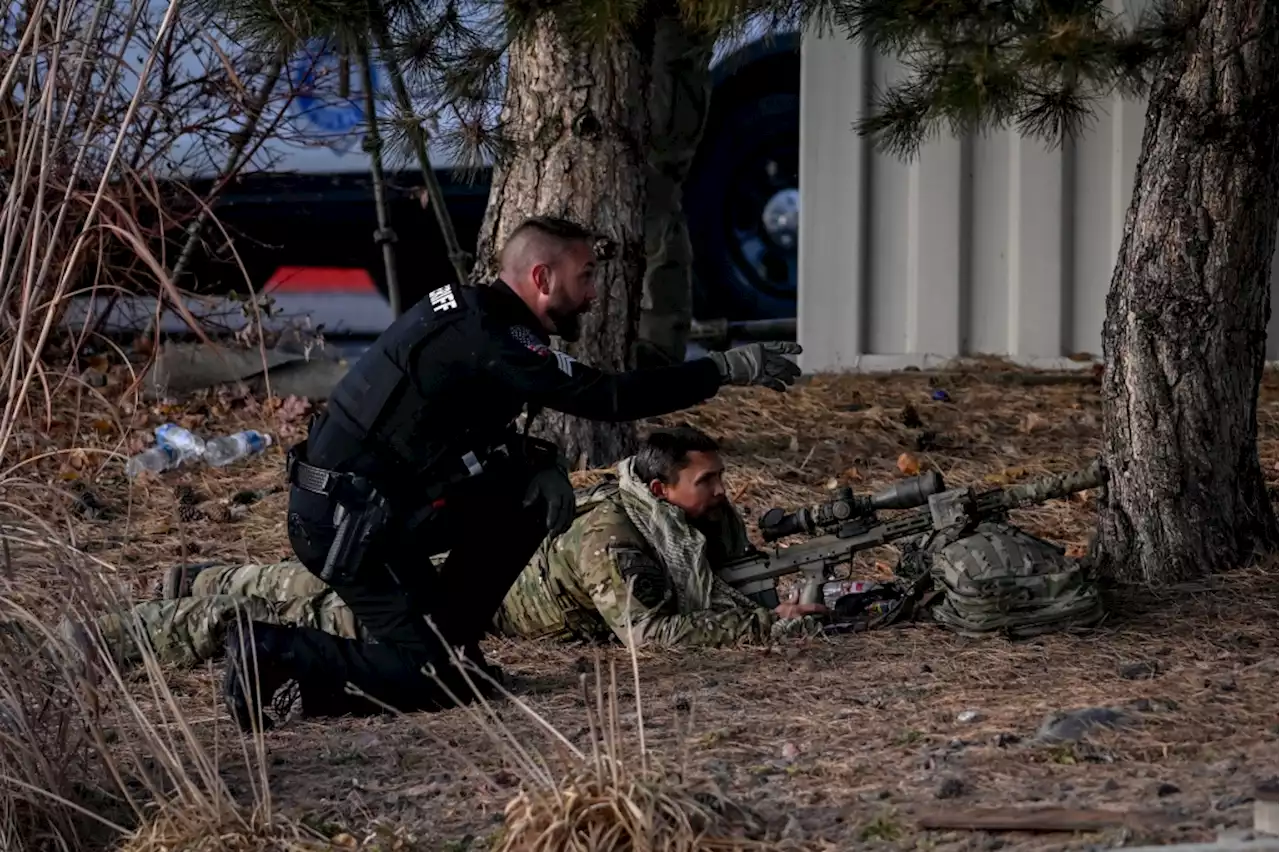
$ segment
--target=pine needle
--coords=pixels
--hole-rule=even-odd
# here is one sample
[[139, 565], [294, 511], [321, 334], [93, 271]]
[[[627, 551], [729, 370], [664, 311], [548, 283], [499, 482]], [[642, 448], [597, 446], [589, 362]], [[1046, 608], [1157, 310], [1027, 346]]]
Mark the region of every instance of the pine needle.
[[1126, 27], [1104, 0], [1041, 3], [1022, 0], [974, 4], [955, 0], [832, 0], [815, 16], [838, 23], [847, 37], [860, 41], [867, 49], [896, 56], [909, 71], [904, 79], [875, 94], [870, 114], [856, 121], [855, 131], [872, 139], [877, 148], [907, 160], [917, 155], [922, 144], [945, 126], [955, 133], [1011, 128], [1054, 146], [1079, 135], [1088, 125], [1094, 102], [1118, 92], [1141, 94], [1158, 64], [1181, 47], [1179, 35], [1186, 32], [1186, 19], [1170, 2], [1160, 1], [1140, 25]]

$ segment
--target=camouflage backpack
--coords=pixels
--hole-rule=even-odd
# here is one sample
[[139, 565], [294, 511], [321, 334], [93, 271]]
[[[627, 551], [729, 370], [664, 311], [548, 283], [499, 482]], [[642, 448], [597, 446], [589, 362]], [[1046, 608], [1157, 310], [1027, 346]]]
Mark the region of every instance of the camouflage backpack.
[[932, 608], [933, 619], [962, 635], [978, 637], [997, 634], [1019, 639], [1064, 629], [1096, 624], [1105, 614], [1099, 590], [1077, 562], [1065, 556], [1064, 550], [1005, 521], [983, 521], [974, 526], [937, 532], [903, 555], [904, 566], [914, 566], [917, 573], [929, 572], [940, 595]]

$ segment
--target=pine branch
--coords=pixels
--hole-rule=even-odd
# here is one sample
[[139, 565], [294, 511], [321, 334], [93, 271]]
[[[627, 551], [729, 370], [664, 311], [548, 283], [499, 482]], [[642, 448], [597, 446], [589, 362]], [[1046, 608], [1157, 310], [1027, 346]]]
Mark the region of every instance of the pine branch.
[[1180, 49], [1187, 28], [1171, 0], [1160, 0], [1137, 25], [1126, 27], [1102, 0], [835, 0], [824, 14], [869, 49], [898, 56], [909, 71], [905, 79], [874, 95], [872, 113], [855, 123], [855, 131], [872, 138], [877, 148], [908, 160], [917, 154], [922, 143], [945, 126], [955, 133], [1010, 127], [1055, 146], [1078, 135], [1088, 124], [1094, 101], [1118, 92], [1131, 96], [1145, 91], [1154, 72], [1167, 57]]
[[387, 68], [396, 63], [402, 70], [405, 84], [412, 94], [412, 110], [399, 109], [396, 118], [386, 129], [386, 144], [398, 161], [418, 160], [416, 137], [419, 128], [428, 127], [435, 143], [446, 149], [449, 161], [465, 175], [475, 176], [501, 146], [496, 125], [503, 91], [503, 66], [509, 41], [502, 4], [494, 3], [487, 13], [473, 3], [464, 8], [455, 0], [446, 0], [433, 6], [420, 5], [396, 15], [389, 23], [387, 45], [380, 57]]
[[227, 23], [228, 35], [247, 50], [268, 55], [281, 51], [290, 56], [310, 40], [317, 39], [340, 43], [347, 48], [353, 47], [367, 30], [367, 7], [363, 0], [190, 0], [201, 11]]
[[[683, 24], [691, 30], [704, 32], [719, 37], [733, 38], [741, 33], [749, 20], [757, 19], [764, 24], [764, 29], [787, 29], [795, 25], [806, 4], [789, 0], [673, 0], [670, 11], [680, 18]], [[812, 3], [815, 7], [824, 4]]]

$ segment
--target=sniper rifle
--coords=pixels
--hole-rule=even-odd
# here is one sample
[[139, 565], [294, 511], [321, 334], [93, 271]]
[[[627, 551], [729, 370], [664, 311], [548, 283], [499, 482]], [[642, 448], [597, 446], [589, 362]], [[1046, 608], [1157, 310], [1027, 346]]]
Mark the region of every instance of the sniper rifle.
[[[774, 580], [779, 577], [798, 572], [804, 577], [797, 603], [823, 603], [822, 586], [834, 577], [835, 568], [850, 562], [856, 553], [904, 539], [915, 538], [962, 523], [1001, 519], [1008, 511], [1104, 485], [1108, 476], [1104, 464], [1098, 459], [1086, 468], [1032, 480], [1018, 485], [979, 492], [973, 487], [946, 489], [941, 474], [935, 471], [901, 481], [874, 495], [857, 495], [845, 486], [831, 500], [788, 513], [777, 507], [764, 512], [758, 523], [762, 537], [771, 542], [790, 535], [808, 535], [808, 540], [786, 547], [774, 546], [724, 564], [717, 572], [721, 578], [765, 608], [774, 608], [779, 602]], [[889, 519], [880, 519], [878, 512], [893, 509], [914, 510]]]

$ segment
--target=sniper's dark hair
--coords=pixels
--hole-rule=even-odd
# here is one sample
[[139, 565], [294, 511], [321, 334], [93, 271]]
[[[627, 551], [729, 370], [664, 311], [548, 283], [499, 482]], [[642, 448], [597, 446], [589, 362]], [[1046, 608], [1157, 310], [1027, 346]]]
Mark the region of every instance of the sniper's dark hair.
[[719, 448], [718, 443], [707, 434], [691, 426], [680, 426], [655, 430], [643, 438], [639, 451], [634, 455], [633, 472], [640, 481], [647, 483], [655, 479], [669, 485], [677, 481], [680, 471], [689, 463], [688, 455], [693, 452], [716, 452]]

